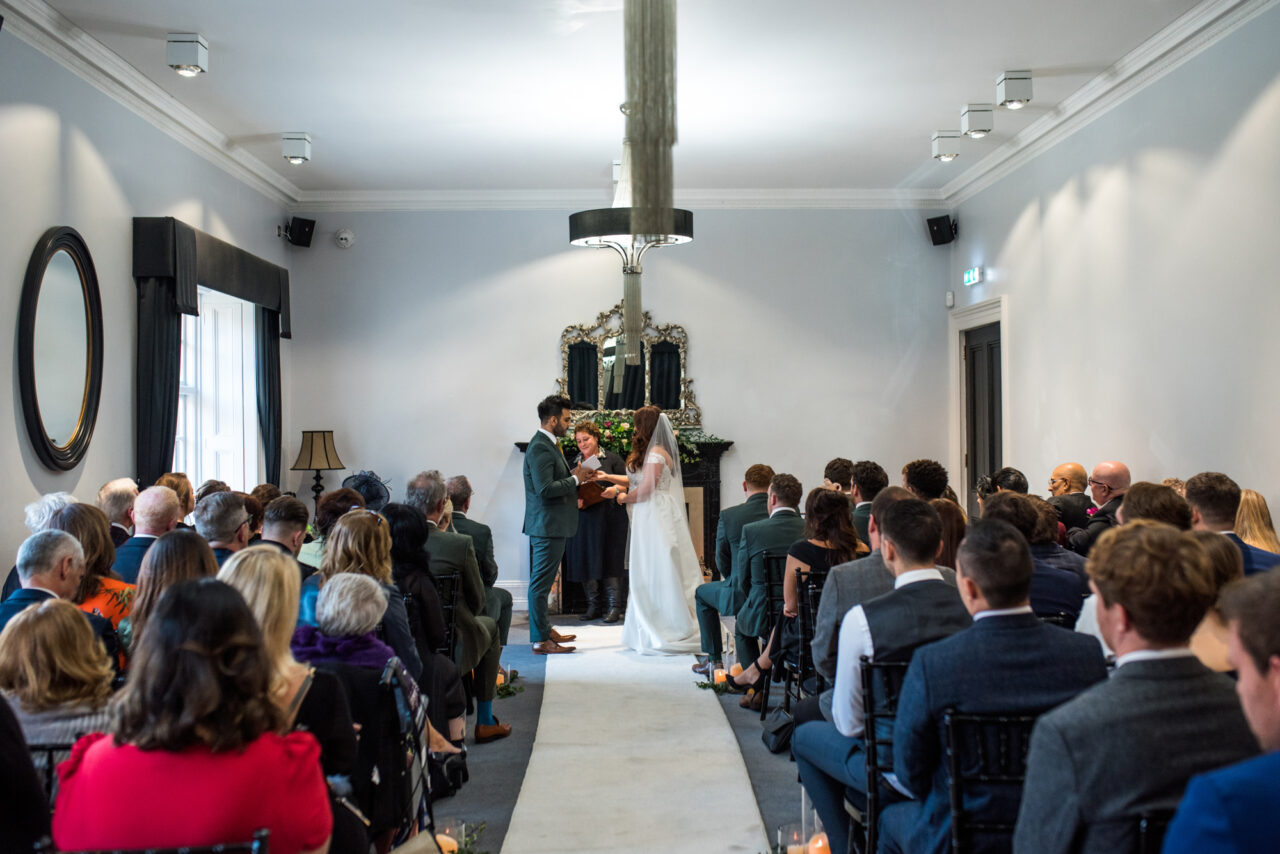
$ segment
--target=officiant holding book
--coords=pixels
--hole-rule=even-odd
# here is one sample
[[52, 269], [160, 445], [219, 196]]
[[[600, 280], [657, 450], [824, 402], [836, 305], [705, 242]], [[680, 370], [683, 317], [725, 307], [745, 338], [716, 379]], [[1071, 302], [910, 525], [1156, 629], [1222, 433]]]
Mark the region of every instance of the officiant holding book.
[[616, 623], [622, 618], [626, 580], [625, 560], [627, 547], [628, 519], [627, 511], [614, 500], [627, 483], [625, 460], [615, 453], [601, 447], [602, 433], [594, 422], [584, 421], [575, 427], [575, 441], [580, 452], [574, 462], [575, 466], [599, 471], [599, 479], [580, 485], [578, 492], [579, 524], [577, 533], [566, 543], [564, 580], [583, 584], [587, 599], [587, 611], [578, 619], [585, 621], [599, 619], [603, 613], [605, 623]]

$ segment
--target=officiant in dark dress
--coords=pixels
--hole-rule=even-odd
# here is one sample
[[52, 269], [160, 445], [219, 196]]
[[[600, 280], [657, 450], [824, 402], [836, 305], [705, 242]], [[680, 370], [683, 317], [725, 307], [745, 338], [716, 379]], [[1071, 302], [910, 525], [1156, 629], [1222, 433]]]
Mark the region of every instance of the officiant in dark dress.
[[[577, 534], [566, 542], [564, 580], [582, 583], [587, 599], [587, 610], [579, 619], [586, 621], [597, 619], [604, 613], [604, 623], [615, 623], [621, 620], [626, 580], [625, 560], [627, 547], [628, 517], [626, 509], [614, 501], [621, 484], [626, 484], [625, 460], [614, 452], [601, 448], [601, 432], [596, 424], [588, 421], [575, 426], [575, 440], [580, 452], [573, 464], [594, 467], [590, 460], [594, 457], [603, 476], [597, 481], [579, 487], [579, 522]], [[602, 491], [601, 500], [592, 504], [582, 498], [586, 490]]]

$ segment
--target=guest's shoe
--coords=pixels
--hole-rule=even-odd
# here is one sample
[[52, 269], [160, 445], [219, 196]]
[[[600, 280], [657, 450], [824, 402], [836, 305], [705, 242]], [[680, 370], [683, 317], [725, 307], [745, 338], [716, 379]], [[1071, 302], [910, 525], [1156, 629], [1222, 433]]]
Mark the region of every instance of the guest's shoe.
[[474, 733], [475, 743], [485, 743], [508, 737], [512, 731], [511, 725], [507, 724], [496, 723], [492, 725], [482, 724], [476, 724]]
[[735, 677], [726, 675], [724, 684], [728, 693], [737, 694], [746, 694], [754, 685], [751, 683], [744, 685], [735, 681]]
[[572, 646], [563, 646], [551, 640], [540, 642], [532, 644], [532, 653], [540, 655], [570, 653], [574, 652], [576, 648]]
[[764, 700], [764, 695], [763, 691], [757, 689], [752, 693], [743, 696], [738, 703], [740, 707], [749, 709], [757, 712], [762, 709]]
[[693, 665], [691, 669], [695, 673], [710, 678], [715, 670], [722, 667], [722, 662], [714, 661], [708, 660]]
[[553, 628], [550, 631], [549, 636], [550, 640], [556, 643], [561, 644], [567, 643], [576, 640], [576, 634], [561, 634]]

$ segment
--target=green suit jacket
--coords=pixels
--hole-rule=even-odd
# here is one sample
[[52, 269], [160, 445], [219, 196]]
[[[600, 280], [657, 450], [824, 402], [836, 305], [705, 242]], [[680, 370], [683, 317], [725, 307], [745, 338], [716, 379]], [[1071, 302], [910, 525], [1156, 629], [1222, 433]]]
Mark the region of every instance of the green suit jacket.
[[745, 600], [745, 592], [738, 596], [739, 586], [734, 583], [734, 573], [738, 565], [734, 559], [741, 536], [742, 528], [747, 524], [767, 519], [767, 492], [752, 495], [739, 505], [722, 510], [718, 522], [716, 542], [716, 563], [723, 580], [712, 583], [719, 587], [717, 612], [725, 616], [734, 616]]
[[474, 547], [482, 580], [486, 589], [493, 587], [498, 577], [498, 568], [495, 561], [492, 531], [487, 525], [470, 519], [462, 513], [455, 511], [452, 518], [452, 526], [457, 533], [466, 535], [471, 537]]
[[523, 464], [523, 474], [525, 490], [525, 508], [524, 533], [531, 536], [568, 538], [576, 533], [578, 525], [577, 486], [562, 452], [546, 435], [539, 430], [528, 444]]
[[803, 538], [805, 523], [797, 511], [782, 509], [767, 519], [745, 525], [742, 530], [741, 540], [736, 558], [742, 565], [734, 568], [734, 578], [746, 600], [736, 613], [737, 624], [736, 631], [745, 636], [761, 636], [765, 631], [767, 624], [768, 599], [764, 555], [766, 551], [785, 553], [796, 541]]
[[478, 663], [491, 642], [491, 633], [479, 624], [478, 619], [483, 617], [485, 602], [485, 589], [480, 573], [472, 540], [464, 534], [446, 531], [431, 526], [425, 548], [430, 558], [430, 570], [434, 576], [457, 573], [459, 577], [456, 607], [456, 628], [458, 641], [455, 652], [455, 661], [464, 673], [473, 669]]
[[868, 501], [860, 506], [855, 506], [852, 511], [852, 520], [860, 541], [865, 544], [870, 548], [869, 533], [868, 528], [871, 515], [871, 505]]

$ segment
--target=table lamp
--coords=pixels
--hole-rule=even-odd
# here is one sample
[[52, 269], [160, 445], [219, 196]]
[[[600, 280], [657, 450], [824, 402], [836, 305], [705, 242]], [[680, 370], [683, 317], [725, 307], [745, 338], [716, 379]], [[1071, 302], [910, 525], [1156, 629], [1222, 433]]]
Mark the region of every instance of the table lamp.
[[298, 457], [291, 469], [295, 471], [314, 470], [314, 481], [312, 488], [315, 503], [318, 511], [318, 502], [323, 491], [321, 471], [340, 470], [345, 468], [336, 451], [333, 438], [333, 430], [323, 431], [303, 431], [301, 448]]

